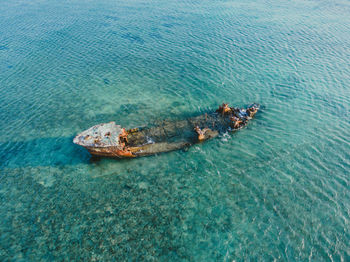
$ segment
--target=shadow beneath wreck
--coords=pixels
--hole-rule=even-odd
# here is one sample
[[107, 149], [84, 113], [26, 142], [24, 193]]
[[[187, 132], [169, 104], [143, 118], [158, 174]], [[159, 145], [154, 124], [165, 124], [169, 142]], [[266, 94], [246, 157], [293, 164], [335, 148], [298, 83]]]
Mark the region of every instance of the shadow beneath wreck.
[[53, 166], [74, 165], [84, 163], [89, 163], [90, 159], [90, 155], [87, 150], [72, 143], [73, 137], [50, 137], [48, 138], [42, 138], [23, 141], [11, 141], [0, 143], [0, 168], [14, 168], [32, 166], [30, 167], [41, 166]]

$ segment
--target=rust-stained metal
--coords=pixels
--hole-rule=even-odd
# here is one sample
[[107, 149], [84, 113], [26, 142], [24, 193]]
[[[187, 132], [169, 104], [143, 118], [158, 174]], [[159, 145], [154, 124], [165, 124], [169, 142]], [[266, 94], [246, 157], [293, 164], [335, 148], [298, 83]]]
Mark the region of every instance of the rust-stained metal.
[[259, 105], [254, 104], [244, 109], [230, 107], [224, 103], [219, 109], [214, 112], [209, 113], [183, 120], [175, 121], [164, 121], [159, 125], [151, 127], [137, 128], [126, 130], [113, 122], [100, 124], [92, 127], [79, 134], [74, 138], [73, 142], [84, 147], [89, 151], [91, 155], [106, 157], [129, 158], [144, 156], [181, 149], [217, 136], [221, 133], [230, 132], [243, 128], [259, 109]]

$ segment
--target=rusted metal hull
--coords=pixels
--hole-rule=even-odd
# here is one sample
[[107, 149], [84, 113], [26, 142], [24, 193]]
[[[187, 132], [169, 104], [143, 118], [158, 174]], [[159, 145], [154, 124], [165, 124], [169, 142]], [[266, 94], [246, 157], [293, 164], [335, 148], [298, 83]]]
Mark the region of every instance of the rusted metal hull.
[[91, 155], [103, 157], [112, 157], [123, 158], [123, 156], [122, 151], [117, 147], [113, 147], [113, 146], [111, 147], [85, 147], [89, 152]]
[[[251, 118], [249, 115], [243, 115], [232, 109], [229, 113], [220, 112], [222, 113], [214, 112], [205, 114], [184, 120], [174, 121], [164, 121], [158, 125], [152, 127], [131, 129], [127, 131], [127, 139], [124, 147], [116, 146], [106, 146], [102, 147], [94, 146], [83, 146], [89, 151], [91, 155], [101, 157], [126, 158], [132, 158], [157, 154], [185, 148], [197, 143], [199, 143], [217, 136], [222, 133], [235, 131], [244, 127]], [[197, 127], [205, 130], [200, 141], [198, 135], [198, 134], [193, 130]], [[242, 123], [237, 127], [235, 127], [231, 117], [237, 116]]]

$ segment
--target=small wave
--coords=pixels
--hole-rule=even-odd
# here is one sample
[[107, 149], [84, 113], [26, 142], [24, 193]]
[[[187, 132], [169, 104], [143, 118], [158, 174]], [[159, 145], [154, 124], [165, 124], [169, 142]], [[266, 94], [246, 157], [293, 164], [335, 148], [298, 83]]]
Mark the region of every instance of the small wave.
[[145, 144], [154, 144], [155, 142], [153, 139], [147, 136], [146, 139], [147, 137], [147, 143]]
[[227, 142], [229, 140], [230, 136], [228, 132], [226, 132], [221, 136], [221, 140], [225, 142]]

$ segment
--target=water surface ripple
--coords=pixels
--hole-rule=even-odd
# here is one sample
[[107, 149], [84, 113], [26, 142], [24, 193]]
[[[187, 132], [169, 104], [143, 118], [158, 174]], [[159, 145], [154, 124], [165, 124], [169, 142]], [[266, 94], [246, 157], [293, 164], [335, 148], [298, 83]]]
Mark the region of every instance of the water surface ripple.
[[[350, 176], [350, 27], [350, 3], [342, 0], [250, 1], [185, 1], [62, 1], [33, 1], [4, 1], [0, 6], [0, 260], [47, 261], [55, 260], [210, 261], [256, 260], [319, 261], [350, 261]], [[158, 122], [163, 119], [181, 119], [212, 110], [223, 101], [239, 106], [254, 102], [262, 104], [262, 110], [246, 129], [193, 147], [186, 152], [181, 151], [132, 160], [113, 160], [91, 161], [88, 153], [72, 143], [73, 135], [99, 122], [115, 121], [128, 128]]]

